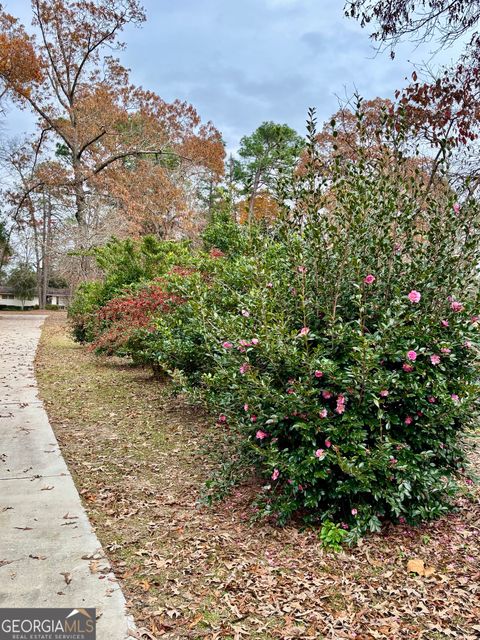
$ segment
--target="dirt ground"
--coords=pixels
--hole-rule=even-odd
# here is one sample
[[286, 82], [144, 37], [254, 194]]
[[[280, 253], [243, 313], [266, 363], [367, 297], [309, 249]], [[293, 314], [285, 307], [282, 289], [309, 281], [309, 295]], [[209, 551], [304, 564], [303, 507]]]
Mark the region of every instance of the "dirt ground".
[[[394, 526], [337, 555], [323, 551], [315, 531], [301, 531], [293, 527], [280, 529], [264, 523], [251, 524], [251, 486], [239, 487], [230, 498], [211, 507], [198, 507], [199, 492], [214, 463], [205, 448], [217, 438], [213, 422], [182, 399], [173, 397], [169, 385], [153, 380], [150, 372], [115, 358], [102, 359], [70, 340], [64, 314], [52, 313], [46, 321], [36, 363], [38, 382], [50, 419], [93, 524], [121, 582], [129, 607], [145, 639], [171, 638], [253, 640], [290, 639], [450, 639], [472, 640], [480, 637], [480, 501], [477, 487], [465, 487], [455, 513], [415, 530], [405, 526]], [[422, 560], [426, 569], [423, 576], [406, 570], [411, 559]]]

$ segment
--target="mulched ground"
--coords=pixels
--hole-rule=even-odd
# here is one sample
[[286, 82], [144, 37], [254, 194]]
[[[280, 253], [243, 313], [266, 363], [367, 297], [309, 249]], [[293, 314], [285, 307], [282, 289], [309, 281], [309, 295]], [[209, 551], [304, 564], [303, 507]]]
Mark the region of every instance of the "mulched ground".
[[[48, 317], [37, 357], [37, 377], [50, 419], [92, 522], [120, 580], [142, 638], [262, 640], [299, 638], [307, 639], [473, 639], [480, 638], [480, 491], [466, 487], [454, 514], [418, 529], [398, 525], [362, 541], [362, 545], [335, 555], [323, 551], [314, 532], [289, 527], [281, 529], [262, 523], [251, 524], [251, 486], [240, 487], [228, 500], [210, 507], [197, 507], [200, 489], [213, 464], [204, 447], [215, 440], [215, 426], [182, 399], [172, 397], [168, 385], [153, 380], [149, 372], [116, 359], [101, 359], [71, 341], [66, 330], [64, 313]], [[413, 559], [424, 561], [425, 575], [407, 572], [407, 562]]]

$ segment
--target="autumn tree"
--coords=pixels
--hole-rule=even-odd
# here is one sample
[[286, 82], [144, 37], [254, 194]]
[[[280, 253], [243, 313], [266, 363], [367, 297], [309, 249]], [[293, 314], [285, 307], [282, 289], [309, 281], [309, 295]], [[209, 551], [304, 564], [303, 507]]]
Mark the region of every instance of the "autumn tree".
[[250, 223], [255, 218], [255, 203], [258, 196], [262, 191], [273, 192], [276, 180], [282, 172], [288, 173], [293, 170], [299, 159], [304, 143], [303, 139], [288, 125], [271, 122], [263, 122], [252, 134], [241, 139], [238, 154], [240, 158], [235, 164], [235, 177], [240, 184], [243, 195], [248, 199], [248, 213], [247, 218]]
[[0, 14], [0, 77], [4, 81], [0, 95], [0, 100], [5, 94], [9, 87], [13, 87], [27, 96], [30, 91], [32, 84], [40, 82], [42, 78], [41, 64], [36, 54], [34, 45], [24, 29], [14, 17], [3, 11]]
[[[381, 44], [390, 45], [392, 58], [395, 54], [394, 47], [401, 40], [406, 39], [418, 41], [435, 40], [442, 46], [447, 46], [475, 29], [480, 19], [480, 2], [476, 0], [348, 0], [345, 5], [345, 12], [347, 16], [357, 19], [362, 27], [369, 26], [372, 22], [376, 25], [371, 37]], [[474, 33], [470, 44], [476, 45], [478, 39], [478, 34]]]
[[[0, 155], [0, 163], [4, 175], [8, 176], [9, 185], [2, 193], [10, 223], [11, 235], [21, 231], [23, 237], [27, 239], [33, 251], [37, 281], [37, 289], [40, 308], [45, 308], [48, 282], [51, 273], [56, 229], [68, 213], [68, 200], [62, 188], [57, 185], [65, 182], [65, 172], [59, 163], [44, 158], [40, 151], [38, 140], [27, 140], [21, 141], [9, 141], [3, 145]], [[37, 189], [32, 189], [31, 185], [36, 185]]]
[[176, 157], [187, 163], [206, 167], [213, 172], [221, 171], [223, 148], [219, 133], [210, 123], [202, 124], [198, 115], [191, 105], [178, 101], [169, 104], [153, 93], [131, 85], [127, 72], [110, 53], [123, 46], [118, 39], [126, 24], [140, 25], [146, 18], [138, 0], [32, 0], [33, 25], [38, 35], [30, 34], [12, 18], [2, 13], [2, 21], [10, 26], [1, 33], [5, 43], [11, 46], [13, 66], [19, 54], [13, 45], [17, 32], [24, 36], [40, 74], [27, 83], [19, 81], [0, 67], [0, 76], [5, 92], [23, 108], [27, 107], [37, 114], [42, 139], [52, 137], [69, 172], [64, 186], [70, 189], [75, 201], [75, 215], [80, 228], [85, 230], [89, 195], [107, 187], [112, 188], [112, 181], [100, 182], [107, 170], [130, 159], [152, 157]]
[[409, 117], [416, 134], [421, 135], [434, 151], [437, 166], [441, 159], [450, 156], [451, 178], [456, 179], [459, 187], [465, 187], [469, 193], [473, 193], [480, 183], [480, 167], [477, 141], [480, 133], [480, 36], [477, 28], [480, 18], [480, 2], [476, 0], [428, 0], [420, 2], [413, 0], [351, 0], [345, 4], [346, 14], [360, 21], [362, 27], [374, 23], [372, 38], [382, 46], [390, 46], [393, 58], [396, 44], [406, 38], [416, 41], [433, 40], [441, 46], [448, 46], [462, 37], [468, 38], [465, 49], [456, 63], [440, 69], [435, 75], [413, 72], [410, 84], [396, 94], [404, 111]]

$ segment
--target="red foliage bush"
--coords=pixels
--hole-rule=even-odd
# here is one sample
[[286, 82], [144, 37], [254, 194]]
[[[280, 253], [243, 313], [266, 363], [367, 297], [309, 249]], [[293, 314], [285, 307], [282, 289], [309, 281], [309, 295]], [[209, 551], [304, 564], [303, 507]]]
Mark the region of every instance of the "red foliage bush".
[[169, 313], [174, 307], [183, 302], [181, 298], [166, 291], [164, 284], [161, 280], [157, 280], [132, 293], [122, 295], [112, 299], [104, 306], [98, 310], [96, 317], [96, 337], [92, 345], [93, 349], [104, 351], [111, 354], [122, 348], [127, 348], [129, 343], [139, 330], [153, 331], [155, 327], [154, 318], [160, 313]]

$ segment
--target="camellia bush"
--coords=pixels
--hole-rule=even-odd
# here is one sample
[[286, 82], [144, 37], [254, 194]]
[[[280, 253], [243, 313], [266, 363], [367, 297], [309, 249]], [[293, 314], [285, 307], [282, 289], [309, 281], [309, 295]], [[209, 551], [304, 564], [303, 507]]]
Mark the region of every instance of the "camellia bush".
[[[262, 231], [249, 226], [224, 235], [221, 252], [196, 257], [195, 269], [182, 277], [167, 277], [165, 290], [183, 302], [167, 314], [160, 306], [141, 348], [148, 359], [174, 375], [196, 402], [202, 402], [214, 414], [217, 427], [231, 442], [228, 474], [244, 479], [246, 465], [263, 478], [258, 499], [259, 514], [274, 516], [280, 524], [293, 517], [322, 525], [321, 538], [331, 546], [380, 528], [385, 521], [416, 523], [443, 515], [451, 506], [459, 479], [465, 476], [468, 431], [476, 420], [478, 390], [478, 280], [480, 219], [476, 201], [459, 198], [450, 187], [444, 173], [448, 157], [439, 155], [434, 163], [407, 147], [409, 125], [387, 111], [373, 137], [366, 129], [359, 104], [354, 153], [345, 154], [337, 145], [336, 123], [331, 123], [329, 155], [325, 156], [325, 138], [318, 137], [313, 119], [309, 123], [308, 145], [299, 171], [282, 180], [283, 214], [276, 225]], [[219, 222], [205, 234], [209, 247], [214, 247]], [[227, 240], [231, 235], [234, 249], [230, 251]]]
[[256, 252], [222, 265], [209, 290], [198, 289], [192, 297], [193, 317], [204, 326], [214, 361], [195, 391], [217, 415], [219, 429], [238, 431], [239, 441], [267, 479], [260, 501], [263, 514], [275, 514], [280, 521], [300, 515], [306, 520], [323, 522], [327, 530], [350, 540], [364, 530], [378, 530], [384, 521], [415, 523], [442, 515], [449, 509], [458, 478], [464, 473], [466, 446], [465, 433], [475, 420], [477, 399], [479, 214], [475, 201], [458, 202], [439, 169], [435, 176], [425, 159], [416, 161], [389, 143], [389, 123], [386, 115], [383, 141], [372, 154], [367, 145], [361, 145], [362, 127], [359, 113], [359, 147], [354, 158], [334, 157], [327, 168], [320, 155], [315, 129], [312, 124], [304, 170], [287, 184], [284, 222], [257, 244]]

